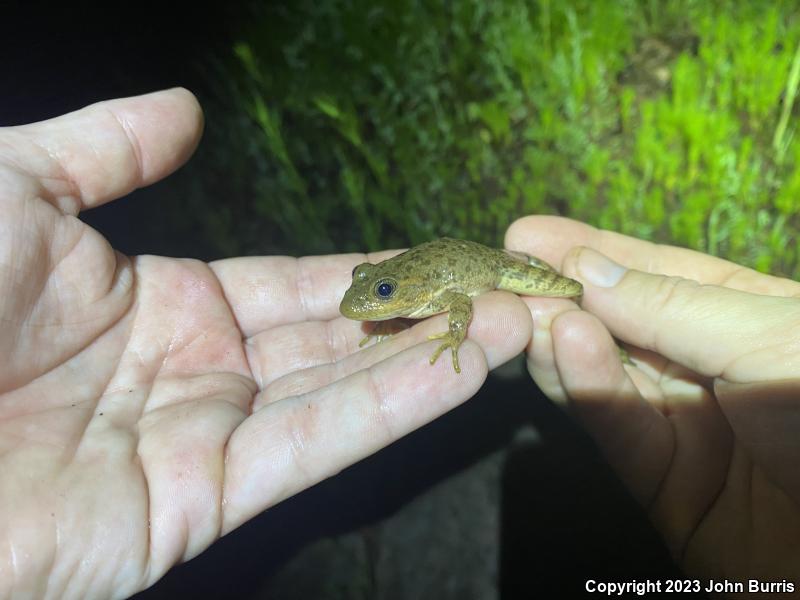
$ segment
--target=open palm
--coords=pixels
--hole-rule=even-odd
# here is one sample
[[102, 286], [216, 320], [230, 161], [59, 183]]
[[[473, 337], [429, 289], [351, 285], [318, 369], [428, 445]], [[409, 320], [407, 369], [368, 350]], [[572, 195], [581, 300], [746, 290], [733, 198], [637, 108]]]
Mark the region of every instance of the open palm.
[[203, 117], [192, 95], [182, 89], [102, 103], [48, 122], [0, 131], [0, 507], [0, 597], [10, 592], [37, 597], [124, 597], [150, 585], [176, 563], [188, 559], [260, 511], [357, 461], [469, 398], [481, 384], [489, 366], [503, 362], [522, 350], [531, 333], [527, 308], [512, 294], [490, 294], [478, 303], [470, 334], [486, 351], [469, 341], [461, 350], [463, 374], [456, 375], [447, 361], [428, 367], [432, 343], [423, 341], [444, 322], [421, 324], [387, 342], [358, 352], [362, 325], [339, 317], [337, 307], [354, 265], [365, 260], [364, 255], [244, 258], [211, 263], [146, 256], [130, 258], [115, 252], [105, 239], [75, 217], [80, 210], [101, 204], [166, 176], [188, 158], [199, 140]]

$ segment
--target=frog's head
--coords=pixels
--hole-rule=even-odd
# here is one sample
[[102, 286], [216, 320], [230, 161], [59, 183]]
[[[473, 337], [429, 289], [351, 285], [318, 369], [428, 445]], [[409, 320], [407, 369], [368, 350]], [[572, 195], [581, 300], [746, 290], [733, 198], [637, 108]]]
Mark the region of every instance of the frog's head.
[[354, 267], [351, 287], [345, 292], [340, 307], [340, 313], [350, 319], [366, 321], [377, 321], [409, 316], [428, 303], [424, 297], [424, 287], [417, 282], [407, 279], [400, 280], [388, 273], [379, 265], [364, 263]]

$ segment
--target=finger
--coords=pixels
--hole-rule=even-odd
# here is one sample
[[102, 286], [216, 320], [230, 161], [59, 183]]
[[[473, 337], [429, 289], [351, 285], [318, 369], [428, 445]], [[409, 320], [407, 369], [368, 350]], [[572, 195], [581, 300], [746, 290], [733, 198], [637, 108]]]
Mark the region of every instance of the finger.
[[418, 353], [412, 350], [403, 352], [314, 392], [298, 395], [267, 405], [247, 419], [236, 431], [228, 444], [226, 462], [223, 534], [270, 506], [334, 474], [443, 414], [473, 395], [484, 381], [487, 371], [486, 363], [475, 345], [468, 343], [461, 356], [462, 371], [473, 375], [464, 377], [451, 377], [452, 365], [442, 360], [424, 370], [420, 368]]
[[[226, 447], [228, 439], [249, 413], [249, 405], [254, 393], [252, 380], [230, 373], [158, 380], [148, 399], [148, 405], [135, 425], [138, 441], [135, 447], [136, 461], [128, 460], [125, 466], [132, 470], [141, 470], [145, 477], [149, 511], [147, 532], [150, 542], [149, 562], [154, 581], [175, 563], [188, 560], [203, 550], [219, 536], [224, 468], [222, 449]], [[91, 436], [85, 436], [82, 445], [91, 447]]]
[[[662, 532], [675, 555], [708, 509], [724, 481], [730, 444], [730, 430], [711, 394], [689, 374], [680, 368], [668, 368], [661, 372], [656, 387], [654, 380], [636, 368], [622, 366], [615, 344], [602, 323], [592, 314], [575, 310], [562, 312], [554, 318], [551, 326], [554, 352], [560, 380], [567, 398], [566, 405], [596, 442], [609, 463], [637, 500], [648, 509], [653, 521]], [[698, 464], [697, 456], [708, 457]]]
[[526, 352], [527, 367], [530, 374], [539, 388], [550, 400], [564, 406], [568, 398], [557, 369], [552, 334], [552, 323], [555, 318], [569, 310], [580, 310], [573, 301], [561, 298], [539, 298], [527, 297], [522, 299], [530, 310], [533, 323], [533, 333]]
[[800, 283], [786, 279], [763, 274], [728, 261], [683, 248], [656, 244], [609, 231], [604, 231], [574, 220], [550, 216], [529, 216], [518, 220], [508, 228], [505, 243], [506, 247], [535, 255], [559, 266], [569, 249], [575, 246], [587, 246], [631, 268], [646, 272], [680, 276], [706, 284], [712, 284], [755, 293], [789, 296], [800, 294]]
[[339, 316], [339, 304], [347, 288], [352, 281], [352, 270], [358, 264], [365, 262], [379, 262], [397, 254], [399, 249], [370, 254], [349, 254], [314, 256], [297, 258], [286, 256], [254, 257], [228, 259], [209, 263], [221, 284], [227, 301], [244, 336], [251, 337], [262, 331], [281, 325], [310, 321], [328, 320]]
[[195, 149], [202, 131], [202, 112], [194, 96], [185, 89], [177, 88], [140, 96], [101, 102], [53, 119], [30, 125], [4, 128], [0, 132], [0, 162], [10, 167], [16, 172], [35, 177], [41, 185], [42, 195], [69, 214], [110, 201], [161, 179], [182, 165]]
[[[253, 371], [260, 374], [263, 387], [255, 402], [256, 407], [294, 395], [313, 391], [358, 371], [367, 368], [400, 352], [409, 349], [417, 355], [420, 374], [433, 376], [428, 360], [440, 343], [427, 340], [429, 335], [448, 330], [447, 315], [440, 315], [418, 323], [413, 327], [379, 343], [360, 349], [358, 345], [363, 338], [360, 323], [341, 318], [328, 323], [310, 323], [273, 329], [257, 337], [249, 347]], [[483, 351], [490, 369], [506, 362], [521, 352], [530, 338], [531, 329], [529, 312], [517, 296], [503, 292], [494, 292], [475, 298], [474, 314], [468, 330], [467, 339], [477, 343]], [[463, 371], [460, 375], [453, 370], [449, 352], [436, 361], [451, 365], [446, 377], [474, 376]], [[466, 347], [459, 348], [459, 356]]]
[[[574, 301], [561, 298], [544, 298], [526, 297], [522, 299], [530, 310], [534, 325], [531, 341], [526, 351], [528, 371], [542, 392], [552, 401], [562, 405], [567, 403], [568, 395], [560, 378], [556, 362], [552, 334], [552, 323], [556, 318], [569, 311], [581, 310]], [[657, 381], [661, 378], [666, 359], [654, 353], [635, 348], [632, 353], [636, 358], [636, 368], [625, 369], [640, 394], [651, 404], [659, 408], [663, 401], [663, 395]], [[621, 362], [618, 351], [615, 350], [617, 360]]]
[[582, 248], [570, 255], [565, 263], [565, 273], [584, 282], [583, 307], [599, 317], [614, 336], [636, 346], [651, 350], [698, 373], [710, 377], [720, 377], [730, 382], [747, 382], [794, 377], [800, 366], [800, 356], [797, 352], [797, 342], [800, 325], [800, 301], [794, 298], [757, 295], [713, 285], [703, 285], [691, 280], [629, 270], [588, 248]]
[[585, 312], [572, 310], [563, 312], [556, 316], [551, 325], [554, 354], [560, 380], [567, 398], [567, 406], [597, 442], [609, 463], [638, 500], [646, 506], [652, 501], [667, 470], [673, 451], [672, 431], [668, 421], [653, 405], [645, 400], [622, 365], [615, 344], [602, 324], [593, 316]]

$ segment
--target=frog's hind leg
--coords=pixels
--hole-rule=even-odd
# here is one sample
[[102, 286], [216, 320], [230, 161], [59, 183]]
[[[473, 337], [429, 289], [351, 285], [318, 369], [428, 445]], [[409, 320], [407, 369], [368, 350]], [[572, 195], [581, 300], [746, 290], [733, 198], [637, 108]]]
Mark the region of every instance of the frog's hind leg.
[[534, 267], [548, 271], [556, 272], [555, 268], [548, 263], [536, 257], [528, 255], [527, 257], [529, 265]]
[[521, 252], [509, 250], [503, 250], [506, 254], [512, 257], [516, 260], [537, 268], [550, 271], [557, 271], [550, 264], [539, 258]]
[[510, 291], [520, 295], [562, 297], [580, 297], [583, 292], [582, 284], [577, 281], [560, 275], [547, 263], [533, 257], [527, 257], [531, 264], [526, 264], [516, 260], [509, 260], [502, 266], [498, 289]]

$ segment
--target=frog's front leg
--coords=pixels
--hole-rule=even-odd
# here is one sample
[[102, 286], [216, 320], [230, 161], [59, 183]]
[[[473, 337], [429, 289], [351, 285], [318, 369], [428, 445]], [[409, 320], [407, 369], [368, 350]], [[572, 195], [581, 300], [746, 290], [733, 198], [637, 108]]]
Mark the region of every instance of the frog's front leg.
[[364, 346], [374, 339], [378, 343], [409, 327], [396, 319], [392, 319], [385, 321], [380, 321], [376, 322], [370, 332], [360, 341], [359, 346], [360, 348]]
[[427, 339], [443, 339], [444, 341], [430, 358], [430, 365], [434, 364], [442, 352], [447, 348], [451, 348], [453, 366], [456, 372], [460, 374], [460, 368], [458, 360], [458, 349], [465, 337], [472, 313], [472, 302], [469, 296], [459, 293], [452, 293], [447, 296], [449, 303], [448, 331], [438, 334], [430, 335]]

